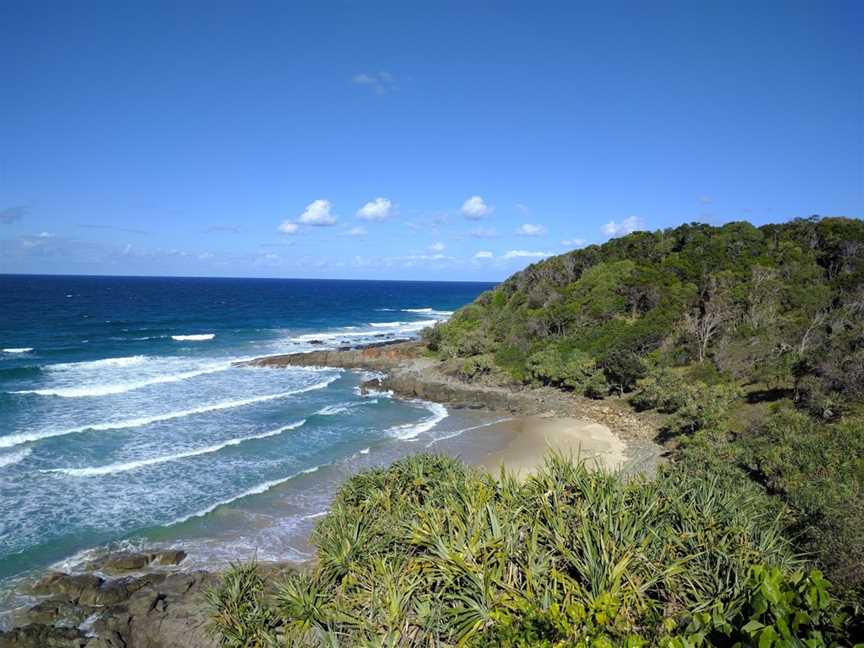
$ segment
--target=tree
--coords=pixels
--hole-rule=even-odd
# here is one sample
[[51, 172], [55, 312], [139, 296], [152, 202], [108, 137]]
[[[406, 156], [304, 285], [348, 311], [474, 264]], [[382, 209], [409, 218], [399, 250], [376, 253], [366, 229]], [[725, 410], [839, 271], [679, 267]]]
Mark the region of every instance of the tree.
[[638, 380], [645, 375], [645, 366], [637, 355], [630, 351], [614, 350], [602, 357], [598, 364], [603, 370], [610, 387], [618, 391], [623, 396], [624, 391], [631, 391]]
[[693, 337], [696, 344], [698, 362], [703, 363], [706, 357], [709, 345], [714, 338], [733, 320], [735, 313], [733, 305], [723, 285], [722, 280], [715, 275], [710, 275], [703, 291], [701, 299], [697, 309], [685, 315], [684, 324], [686, 331]]

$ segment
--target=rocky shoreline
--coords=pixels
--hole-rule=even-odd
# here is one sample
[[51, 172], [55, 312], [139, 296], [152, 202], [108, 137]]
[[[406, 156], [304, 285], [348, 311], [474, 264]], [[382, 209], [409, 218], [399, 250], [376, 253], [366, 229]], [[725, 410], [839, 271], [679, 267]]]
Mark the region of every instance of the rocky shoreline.
[[[219, 583], [219, 572], [183, 571], [183, 550], [109, 553], [85, 564], [81, 573], [48, 572], [24, 592], [40, 600], [17, 617], [18, 626], [0, 634], [0, 648], [215, 648], [218, 644], [206, 631], [209, 620], [207, 591]], [[613, 400], [594, 401], [546, 388], [524, 388], [492, 380], [471, 383], [460, 380], [443, 362], [427, 357], [422, 342], [409, 341], [259, 358], [243, 363], [258, 367], [323, 366], [380, 372], [380, 376], [367, 380], [361, 388], [368, 391], [390, 391], [403, 398], [417, 398], [445, 404], [453, 408], [478, 408], [526, 416], [566, 416], [604, 424], [627, 443], [625, 473], [652, 473], [661, 460], [662, 449], [653, 442], [657, 427], [633, 415], [626, 406]], [[298, 565], [276, 563], [261, 566], [272, 582]]]
[[447, 405], [452, 408], [475, 408], [526, 416], [536, 415], [570, 417], [599, 423], [606, 426], [627, 443], [627, 461], [624, 472], [652, 474], [665, 451], [653, 441], [661, 424], [645, 415], [637, 417], [625, 401], [617, 399], [594, 400], [569, 394], [553, 388], [524, 387], [498, 379], [489, 379], [479, 382], [467, 382], [458, 378], [454, 367], [426, 355], [426, 346], [420, 341], [383, 343], [372, 346], [262, 357], [246, 362], [252, 366], [277, 368], [291, 366], [323, 366], [379, 372], [383, 374], [364, 383], [363, 388], [370, 391], [391, 391], [402, 398], [417, 398]]

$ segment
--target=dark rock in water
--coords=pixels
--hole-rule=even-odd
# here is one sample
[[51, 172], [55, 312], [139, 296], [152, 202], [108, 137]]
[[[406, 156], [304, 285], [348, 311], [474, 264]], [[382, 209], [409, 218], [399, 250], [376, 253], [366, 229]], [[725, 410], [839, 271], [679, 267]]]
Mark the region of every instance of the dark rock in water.
[[89, 562], [86, 566], [87, 570], [102, 572], [113, 575], [134, 572], [141, 572], [152, 565], [171, 566], [179, 564], [187, 555], [184, 551], [171, 549], [153, 553], [129, 552], [119, 552], [108, 554]]
[[151, 560], [151, 556], [147, 554], [123, 552], [109, 555], [101, 564], [101, 570], [110, 573], [118, 573], [134, 571], [139, 571], [148, 566]]
[[325, 343], [321, 340], [315, 339], [309, 341], [309, 344], [314, 345], [322, 345]]
[[187, 556], [187, 552], [180, 550], [166, 550], [156, 554], [154, 561], [160, 565], [170, 566], [177, 565], [183, 561]]

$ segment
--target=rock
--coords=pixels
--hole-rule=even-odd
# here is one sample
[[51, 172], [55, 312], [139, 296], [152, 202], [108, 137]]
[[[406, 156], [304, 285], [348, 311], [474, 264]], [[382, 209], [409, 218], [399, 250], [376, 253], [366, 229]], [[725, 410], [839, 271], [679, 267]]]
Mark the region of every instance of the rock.
[[153, 555], [141, 553], [122, 552], [111, 554], [104, 558], [98, 568], [107, 573], [118, 573], [140, 571], [147, 567], [151, 561]]
[[[215, 648], [219, 644], [204, 631], [211, 617], [206, 595], [208, 590], [219, 583], [219, 575], [199, 571], [195, 572], [155, 572], [106, 580], [92, 574], [74, 575], [57, 572], [48, 573], [31, 590], [51, 597], [32, 607], [25, 617], [26, 625], [0, 634], [0, 648], [190, 648]], [[175, 563], [185, 558], [185, 552], [172, 550], [150, 554], [149, 561]]]
[[124, 602], [136, 592], [144, 588], [156, 586], [165, 580], [167, 576], [165, 574], [153, 573], [138, 577], [130, 577], [111, 580], [103, 583], [98, 589], [85, 591], [81, 596], [80, 603], [89, 605], [110, 606]]
[[26, 615], [27, 620], [32, 624], [57, 625], [76, 627], [94, 612], [94, 608], [80, 605], [71, 601], [63, 595], [58, 595], [42, 601], [30, 608]]
[[0, 648], [78, 648], [89, 647], [88, 639], [76, 628], [62, 627], [56, 627], [44, 624], [31, 624], [5, 632], [0, 632]]
[[177, 565], [183, 561], [187, 556], [187, 552], [180, 550], [166, 550], [155, 554], [154, 561], [160, 565], [170, 566]]
[[32, 589], [34, 594], [46, 594], [51, 595], [62, 594], [72, 601], [76, 601], [83, 596], [92, 596], [93, 592], [97, 591], [104, 582], [103, 578], [90, 574], [81, 574], [73, 575], [60, 572], [49, 572], [36, 583]]
[[149, 583], [137, 590], [124, 603], [109, 608], [94, 625], [94, 630], [102, 643], [95, 643], [92, 648], [113, 648], [119, 646], [158, 648], [209, 648], [217, 646], [217, 642], [206, 634], [205, 629], [209, 621], [209, 610], [206, 600], [206, 591], [218, 582], [218, 576], [205, 572], [167, 574], [158, 584]]

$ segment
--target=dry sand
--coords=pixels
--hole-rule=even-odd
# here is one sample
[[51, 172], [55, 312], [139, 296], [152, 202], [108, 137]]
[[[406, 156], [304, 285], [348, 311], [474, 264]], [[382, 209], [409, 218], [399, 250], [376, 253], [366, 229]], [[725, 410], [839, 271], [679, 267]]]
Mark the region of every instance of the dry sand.
[[512, 438], [506, 446], [480, 459], [479, 464], [497, 476], [502, 466], [522, 479], [543, 464], [545, 455], [551, 450], [559, 451], [565, 455], [587, 460], [614, 470], [620, 468], [625, 462], [626, 443], [614, 434], [604, 425], [594, 422], [572, 418], [528, 416], [516, 418], [497, 424], [502, 433]]

